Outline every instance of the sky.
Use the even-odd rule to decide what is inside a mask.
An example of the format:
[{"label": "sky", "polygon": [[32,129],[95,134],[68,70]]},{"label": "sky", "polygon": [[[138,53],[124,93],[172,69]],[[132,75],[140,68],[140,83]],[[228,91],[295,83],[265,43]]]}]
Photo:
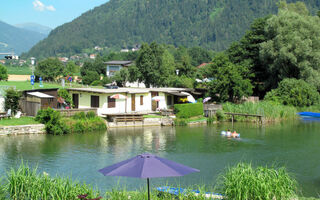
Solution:
[{"label": "sky", "polygon": [[109,0],[1,0],[0,13],[0,20],[4,22],[12,25],[24,23],[36,23],[53,28],[63,24],[71,21],[85,12],[107,2]]}]

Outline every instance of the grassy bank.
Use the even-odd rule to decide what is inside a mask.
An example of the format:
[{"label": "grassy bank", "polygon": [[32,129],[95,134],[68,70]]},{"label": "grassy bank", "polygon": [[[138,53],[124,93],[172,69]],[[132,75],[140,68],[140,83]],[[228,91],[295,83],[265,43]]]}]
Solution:
[{"label": "grassy bank", "polygon": [[12,126],[23,125],[40,124],[39,122],[35,121],[36,120],[32,117],[22,117],[18,119],[16,118],[4,119],[0,120],[0,126]]},{"label": "grassy bank", "polygon": [[32,74],[32,70],[31,67],[25,66],[6,66],[7,70],[8,70],[8,74],[19,75],[30,75]]},{"label": "grassy bank", "polygon": [[194,116],[196,117],[192,117],[185,119],[187,118],[177,118],[173,121],[175,121],[175,125],[178,126],[185,126],[191,123],[202,122],[207,122],[207,118],[202,116]]},{"label": "grassy bank", "polygon": [[[40,87],[39,83],[35,83],[33,87],[30,82],[31,81],[0,81],[0,86],[9,86],[14,87],[18,90],[29,90],[33,89],[50,88],[62,88],[61,84],[55,83],[43,83],[43,87]],[[68,85],[67,83],[66,86]]]},{"label": "grassy bank", "polygon": [[[8,171],[6,177],[2,177],[2,183],[0,186],[0,199],[40,199],[44,200],[59,199],[66,199],[70,200],[83,199],[98,199],[100,196],[102,199],[123,200],[127,199],[136,200],[147,199],[146,187],[135,191],[128,191],[123,188],[116,187],[111,190],[104,193],[93,189],[93,187],[84,183],[78,181],[74,181],[70,178],[52,177],[45,173],[39,173],[36,169],[32,169],[22,163],[19,168]],[[215,188],[215,192],[220,192],[225,195],[228,199],[236,199],[243,200],[248,199],[252,200],[295,199],[311,200],[316,198],[310,198],[298,197],[298,186],[296,181],[288,173],[285,168],[253,167],[249,164],[243,163],[237,165],[229,168],[219,177]],[[202,196],[194,196],[192,193],[180,194],[174,197],[168,194],[161,193],[161,195],[153,188],[151,188],[151,199],[155,200],[180,199],[197,200],[208,199]],[[199,189],[201,193],[206,186],[193,186],[189,189]],[[213,191],[214,189],[207,188],[207,191]]]},{"label": "grassy bank", "polygon": [[[224,103],[223,106],[223,112],[241,113],[252,114],[256,114],[263,115],[264,117],[264,121],[268,122],[286,120],[295,119],[298,117],[296,113],[298,112],[298,109],[292,106],[287,106],[279,104],[272,102],[265,101],[261,101],[261,102],[254,103],[248,102],[241,104]],[[258,118],[252,117],[235,116],[235,120],[238,121],[256,121],[257,119]],[[225,115],[223,116],[219,116],[221,120],[231,120],[231,116]]]}]

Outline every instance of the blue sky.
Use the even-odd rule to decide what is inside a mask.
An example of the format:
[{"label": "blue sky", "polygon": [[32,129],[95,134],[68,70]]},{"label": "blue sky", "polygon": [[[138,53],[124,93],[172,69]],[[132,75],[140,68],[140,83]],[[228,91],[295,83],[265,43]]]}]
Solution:
[{"label": "blue sky", "polygon": [[85,12],[95,7],[107,2],[109,0],[2,0],[0,8],[0,20],[7,23],[12,25],[17,24],[29,22],[37,23],[43,25],[54,28],[67,22],[71,21]]}]

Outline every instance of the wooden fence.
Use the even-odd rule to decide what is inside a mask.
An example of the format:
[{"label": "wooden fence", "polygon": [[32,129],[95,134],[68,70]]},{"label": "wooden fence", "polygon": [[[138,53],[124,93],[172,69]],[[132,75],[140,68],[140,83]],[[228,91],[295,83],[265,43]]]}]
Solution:
[{"label": "wooden fence", "polygon": [[205,117],[212,117],[217,111],[218,110],[222,110],[222,105],[220,104],[203,104],[204,113]]}]

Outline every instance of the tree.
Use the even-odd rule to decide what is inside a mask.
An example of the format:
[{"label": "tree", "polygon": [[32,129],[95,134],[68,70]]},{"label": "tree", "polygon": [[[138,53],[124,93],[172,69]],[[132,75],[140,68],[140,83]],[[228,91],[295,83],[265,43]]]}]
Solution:
[{"label": "tree", "polygon": [[129,72],[127,68],[121,68],[120,71],[116,72],[112,78],[115,82],[116,80],[117,85],[121,87],[125,87],[127,82],[128,82],[129,78]]},{"label": "tree", "polygon": [[78,65],[76,65],[73,61],[69,61],[66,66],[64,71],[64,75],[65,77],[68,76],[72,76],[79,72],[80,69]]},{"label": "tree", "polygon": [[212,52],[200,47],[193,47],[189,49],[188,48],[188,53],[191,58],[191,65],[195,67],[198,66],[203,63],[207,63],[211,61],[213,56],[213,52]]},{"label": "tree", "polygon": [[72,106],[73,104],[72,97],[69,92],[65,89],[59,89],[58,92],[58,96],[63,98],[68,105]]},{"label": "tree", "polygon": [[5,81],[9,78],[8,77],[7,68],[4,66],[0,64],[0,81],[6,80]]},{"label": "tree", "polygon": [[98,80],[100,80],[100,75],[95,71],[86,71],[86,72],[85,76],[82,76],[82,83],[88,85],[89,85],[95,81]]},{"label": "tree", "polygon": [[291,78],[302,79],[312,84],[319,90],[320,88],[320,18],[316,16],[311,16],[303,3],[287,4],[285,2],[281,2],[278,14],[273,16],[267,20],[266,33],[270,39],[261,44],[260,57],[264,64],[269,66],[268,70],[271,75],[268,81],[273,88],[277,87],[278,82],[286,78]]},{"label": "tree", "polygon": [[243,97],[246,97],[252,94],[252,89],[253,87],[249,79],[250,74],[248,68],[244,66],[233,64],[229,59],[227,55],[223,53],[219,53],[213,60],[213,64],[209,66],[211,67],[212,74],[211,76],[215,78],[209,84],[209,93],[213,99],[219,102],[223,102],[228,101],[234,102],[239,100]]},{"label": "tree", "polygon": [[175,57],[176,65],[176,69],[179,70],[179,75],[184,75],[188,77],[195,77],[196,67],[192,66],[191,61],[192,63],[192,60],[188,53],[187,49],[182,47],[179,47],[176,53]]},{"label": "tree", "polygon": [[141,75],[138,78],[139,81],[145,83],[146,87],[150,87],[151,85],[155,87],[167,86],[169,83],[168,77],[174,74],[174,59],[172,55],[160,45],[154,42],[149,45],[147,44],[143,44],[139,52],[139,55],[136,61],[136,65]]},{"label": "tree", "polygon": [[294,79],[285,79],[280,82],[278,88],[271,91],[266,94],[265,99],[266,100],[270,100],[275,101],[281,103],[285,105],[299,106],[299,107],[316,105],[320,103],[320,97],[319,93],[316,88],[312,85],[308,83],[303,80],[299,80],[292,78]]},{"label": "tree", "polygon": [[21,97],[21,92],[18,91],[12,88],[10,88],[6,90],[5,95],[5,108],[6,110],[11,109],[12,113],[14,114],[20,109],[19,102],[19,101]]},{"label": "tree", "polygon": [[55,81],[59,76],[63,76],[64,68],[64,66],[61,61],[60,61],[56,58],[48,58],[44,60],[39,62],[36,67],[35,71],[35,75],[38,77],[42,77],[43,80],[50,81]]}]

